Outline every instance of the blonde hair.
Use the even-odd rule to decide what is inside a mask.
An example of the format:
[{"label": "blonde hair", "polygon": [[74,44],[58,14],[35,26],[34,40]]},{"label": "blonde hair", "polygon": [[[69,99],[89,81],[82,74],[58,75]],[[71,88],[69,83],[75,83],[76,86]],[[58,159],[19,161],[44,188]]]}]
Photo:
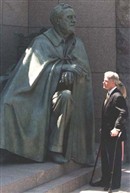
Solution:
[{"label": "blonde hair", "polygon": [[120,81],[119,76],[116,72],[108,71],[109,72],[105,72],[104,75],[106,77],[109,79],[112,79],[115,83],[115,84],[120,92],[121,92],[122,95],[125,99],[127,97],[127,93],[125,85]]},{"label": "blonde hair", "polygon": [[127,93],[125,85],[119,80],[118,84],[116,85],[119,90],[125,99],[127,97]]}]

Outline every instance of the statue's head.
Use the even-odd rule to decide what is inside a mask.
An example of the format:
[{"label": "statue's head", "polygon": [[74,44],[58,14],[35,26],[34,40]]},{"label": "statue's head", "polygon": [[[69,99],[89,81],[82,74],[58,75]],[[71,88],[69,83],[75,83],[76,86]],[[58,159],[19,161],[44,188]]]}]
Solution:
[{"label": "statue's head", "polygon": [[63,36],[67,36],[73,33],[74,33],[75,29],[76,18],[75,13],[73,9],[70,5],[64,3],[60,3],[62,4],[59,4],[55,7],[53,9],[50,16],[50,20],[53,26],[58,33]]}]

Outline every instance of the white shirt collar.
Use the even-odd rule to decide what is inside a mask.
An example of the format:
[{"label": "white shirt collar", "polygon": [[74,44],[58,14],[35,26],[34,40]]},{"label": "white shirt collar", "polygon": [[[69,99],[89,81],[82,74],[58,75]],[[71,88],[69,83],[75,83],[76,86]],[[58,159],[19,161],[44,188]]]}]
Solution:
[{"label": "white shirt collar", "polygon": [[109,93],[107,94],[111,95],[111,93],[118,87],[115,87],[113,88],[107,92]]}]

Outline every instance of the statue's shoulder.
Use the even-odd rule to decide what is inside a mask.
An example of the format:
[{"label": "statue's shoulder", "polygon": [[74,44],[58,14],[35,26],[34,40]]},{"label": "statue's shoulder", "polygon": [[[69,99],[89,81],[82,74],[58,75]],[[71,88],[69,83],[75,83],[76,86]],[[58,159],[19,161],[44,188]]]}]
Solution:
[{"label": "statue's shoulder", "polygon": [[75,36],[76,41],[76,45],[79,47],[85,48],[84,47],[84,43],[82,39],[78,36]]},{"label": "statue's shoulder", "polygon": [[33,39],[33,44],[35,42],[39,42],[39,43],[44,39],[44,35],[42,34],[41,34],[37,36]]},{"label": "statue's shoulder", "polygon": [[45,45],[46,41],[46,36],[45,38],[44,34],[45,33],[41,34],[35,37],[32,41],[30,45],[33,49],[35,46]]},{"label": "statue's shoulder", "polygon": [[51,29],[49,29],[40,34],[36,36],[33,40],[33,42],[35,42],[39,43],[43,41],[46,41],[48,36],[51,34]]}]

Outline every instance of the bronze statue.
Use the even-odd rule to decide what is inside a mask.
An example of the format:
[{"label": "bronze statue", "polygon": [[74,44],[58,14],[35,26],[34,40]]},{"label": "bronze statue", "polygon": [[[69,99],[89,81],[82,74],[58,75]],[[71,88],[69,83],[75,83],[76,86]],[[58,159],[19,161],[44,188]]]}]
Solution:
[{"label": "bronze statue", "polygon": [[50,20],[53,27],[35,38],[31,44],[26,50],[24,56],[21,58],[12,74],[12,78],[8,82],[3,91],[1,99],[0,142],[0,148],[16,154],[26,158],[40,162],[45,162],[48,154],[52,161],[59,163],[65,163],[71,159],[78,163],[85,164],[89,164],[93,162],[94,152],[94,119],[93,98],[92,89],[91,74],[87,55],[83,43],[79,38],[75,36],[75,25],[76,21],[74,9],[70,5],[62,3],[57,5],[53,10],[50,16]]}]

